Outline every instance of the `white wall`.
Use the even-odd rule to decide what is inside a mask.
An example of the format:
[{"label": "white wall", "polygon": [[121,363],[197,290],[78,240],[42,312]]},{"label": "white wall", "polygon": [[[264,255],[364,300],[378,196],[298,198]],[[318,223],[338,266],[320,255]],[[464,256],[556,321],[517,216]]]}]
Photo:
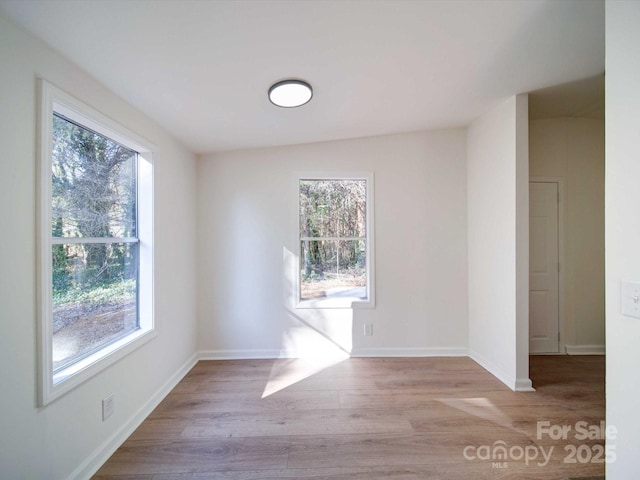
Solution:
[{"label": "white wall", "polygon": [[640,282],[640,217],[638,210],[640,203],[640,166],[639,143],[640,121],[638,114],[640,107],[640,57],[637,52],[640,41],[640,2],[606,1],[606,140],[605,194],[606,292],[607,397],[606,408],[607,424],[618,428],[618,439],[608,441],[608,445],[616,445],[617,461],[607,464],[606,475],[609,480],[623,480],[640,477],[640,443],[639,439],[640,423],[638,369],[640,365],[640,319],[621,316],[621,281]]},{"label": "white wall", "polygon": [[560,207],[564,209],[564,262],[563,266],[564,290],[564,339],[571,351],[604,352],[605,337],[604,260],[604,120],[583,118],[550,118],[530,121],[530,176],[535,177],[551,177],[563,179],[564,197]]},{"label": "white wall", "polygon": [[528,141],[527,95],[518,95],[509,99],[472,123],[468,130],[467,151],[469,300],[469,355],[512,389],[527,390],[531,385],[528,375]]},{"label": "white wall", "polygon": [[[199,349],[209,351],[209,356],[294,356],[328,348],[334,343],[356,355],[402,355],[465,354],[467,350],[467,319],[465,130],[457,129],[424,133],[415,133],[296,146],[221,153],[201,158],[198,165],[199,220]],[[376,308],[351,310],[297,310],[293,307],[290,277],[296,275],[297,235],[297,173],[318,172],[373,172],[375,176]],[[374,336],[363,337],[363,322],[374,324]]]},{"label": "white wall", "polygon": [[[178,375],[194,353],[196,338],[195,303],[195,172],[195,158],[157,126],[73,65],[9,22],[0,18],[0,223],[3,233],[0,255],[0,386],[0,478],[15,479],[61,479],[76,475],[83,476],[99,465],[109,447],[118,446],[107,442],[122,440],[118,435],[138,413],[144,413],[159,392]],[[45,408],[36,408],[36,275],[35,254],[36,79],[42,77],[92,106],[160,147],[155,159],[155,190],[156,288],[155,315],[158,337]],[[115,414],[103,424],[101,418],[101,399],[110,393],[115,394]]]}]

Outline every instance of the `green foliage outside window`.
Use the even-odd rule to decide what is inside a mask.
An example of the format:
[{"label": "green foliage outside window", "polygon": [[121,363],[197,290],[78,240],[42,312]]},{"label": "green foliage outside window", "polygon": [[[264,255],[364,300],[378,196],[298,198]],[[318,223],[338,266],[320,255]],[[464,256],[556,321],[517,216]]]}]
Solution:
[{"label": "green foliage outside window", "polygon": [[52,277],[54,370],[137,328],[137,308],[138,244],[135,240],[137,216],[136,153],[114,141],[55,114],[53,118],[52,171],[51,181],[52,201],[51,233],[53,238],[52,253]]},{"label": "green foliage outside window", "polygon": [[366,286],[366,237],[367,233],[366,202],[367,189],[366,180],[301,180],[299,184],[299,212],[301,251],[301,299],[328,296],[336,289],[345,289]]}]

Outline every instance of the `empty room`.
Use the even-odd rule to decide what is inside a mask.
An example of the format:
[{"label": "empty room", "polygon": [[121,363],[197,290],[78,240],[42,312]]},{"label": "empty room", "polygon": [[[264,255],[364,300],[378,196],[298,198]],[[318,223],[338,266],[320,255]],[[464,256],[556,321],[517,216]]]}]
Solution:
[{"label": "empty room", "polygon": [[0,425],[0,479],[225,479],[248,480],[283,479],[640,479],[636,367],[640,364],[640,239],[638,174],[640,2],[629,0],[0,0],[0,220],[5,233],[0,255],[0,358],[3,362]]}]

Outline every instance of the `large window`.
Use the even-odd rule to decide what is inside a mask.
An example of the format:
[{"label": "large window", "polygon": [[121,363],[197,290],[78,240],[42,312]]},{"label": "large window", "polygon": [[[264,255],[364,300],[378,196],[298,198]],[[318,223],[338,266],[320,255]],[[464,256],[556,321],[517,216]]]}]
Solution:
[{"label": "large window", "polygon": [[42,81],[40,188],[40,285],[41,403],[46,404],[129,351],[153,328],[152,316],[151,165],[149,156],[150,148],[132,133],[85,105]]},{"label": "large window", "polygon": [[358,177],[340,178],[303,178],[299,180],[300,284],[299,294],[300,306],[347,307],[356,303],[372,305],[373,299],[371,258],[372,246],[372,215],[371,200],[372,178],[368,176],[363,178]]}]

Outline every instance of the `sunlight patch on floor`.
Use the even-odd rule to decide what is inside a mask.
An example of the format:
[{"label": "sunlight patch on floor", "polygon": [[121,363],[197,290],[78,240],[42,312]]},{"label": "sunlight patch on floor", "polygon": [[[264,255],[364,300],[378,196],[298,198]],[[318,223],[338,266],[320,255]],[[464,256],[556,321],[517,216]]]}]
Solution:
[{"label": "sunlight patch on floor", "polygon": [[505,414],[495,405],[489,399],[482,397],[477,398],[441,398],[439,401],[449,406],[457,409],[475,417],[481,418],[500,426],[516,431],[522,431],[514,427],[511,418]]},{"label": "sunlight patch on floor", "polygon": [[265,387],[262,398],[269,396],[316,374],[349,358],[349,354],[344,351],[315,331],[302,327],[289,329],[283,341],[283,351],[286,355],[297,358],[283,358],[275,361],[271,371],[270,377]]},{"label": "sunlight patch on floor", "polygon": [[329,358],[306,358],[284,359],[277,360],[272,368],[270,378],[265,387],[262,398],[265,398],[271,395],[289,387],[318,373],[349,358],[343,351],[341,357]]}]

